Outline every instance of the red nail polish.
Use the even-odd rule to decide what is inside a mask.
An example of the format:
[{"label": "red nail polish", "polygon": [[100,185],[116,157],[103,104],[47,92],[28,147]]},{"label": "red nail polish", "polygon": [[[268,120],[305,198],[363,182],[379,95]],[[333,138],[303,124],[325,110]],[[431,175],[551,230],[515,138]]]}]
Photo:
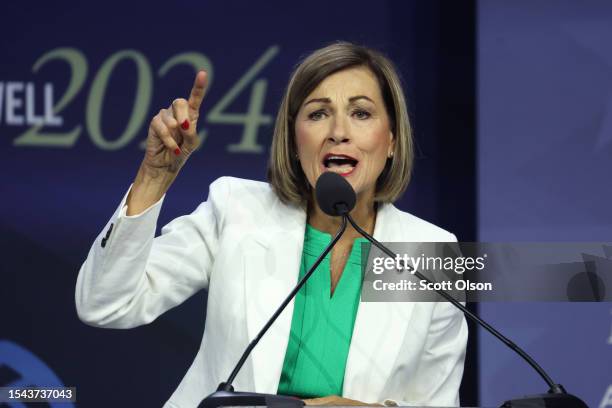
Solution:
[{"label": "red nail polish", "polygon": [[189,129],[189,122],[188,120],[184,120],[186,121],[182,122],[181,126],[183,130],[185,130]]},{"label": "red nail polish", "polygon": [[176,156],[180,155],[181,151],[179,148],[178,148],[174,150],[175,155],[178,155]]}]

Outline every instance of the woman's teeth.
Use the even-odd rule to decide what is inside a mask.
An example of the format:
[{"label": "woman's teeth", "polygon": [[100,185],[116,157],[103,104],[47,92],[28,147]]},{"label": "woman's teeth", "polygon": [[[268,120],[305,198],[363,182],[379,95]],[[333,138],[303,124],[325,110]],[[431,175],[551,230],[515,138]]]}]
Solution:
[{"label": "woman's teeth", "polygon": [[341,165],[333,163],[331,163],[326,167],[332,171],[340,173],[345,173],[350,171],[355,168],[354,167],[353,165],[347,164],[343,164]]},{"label": "woman's teeth", "polygon": [[344,176],[351,174],[357,165],[358,161],[350,157],[346,156],[342,156],[328,155],[323,161],[323,165],[327,171],[331,171]]}]

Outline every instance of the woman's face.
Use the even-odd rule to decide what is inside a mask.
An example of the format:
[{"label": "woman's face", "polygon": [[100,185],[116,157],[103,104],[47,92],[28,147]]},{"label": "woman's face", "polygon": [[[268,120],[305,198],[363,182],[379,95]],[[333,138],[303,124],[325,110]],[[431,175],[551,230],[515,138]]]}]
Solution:
[{"label": "woman's face", "polygon": [[297,115],[295,127],[296,143],[301,166],[310,184],[314,187],[318,178],[323,172],[332,171],[342,175],[352,186],[359,198],[373,199],[378,178],[384,168],[387,159],[393,150],[395,141],[389,125],[389,120],[378,82],[371,71],[364,67],[354,67],[337,72],[324,79],[312,93],[306,97]]}]

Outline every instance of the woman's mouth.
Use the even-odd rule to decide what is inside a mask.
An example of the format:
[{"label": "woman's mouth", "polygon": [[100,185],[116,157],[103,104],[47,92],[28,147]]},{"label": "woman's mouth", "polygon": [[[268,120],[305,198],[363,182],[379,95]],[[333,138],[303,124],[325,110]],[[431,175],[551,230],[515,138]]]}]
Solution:
[{"label": "woman's mouth", "polygon": [[333,154],[331,153],[324,156],[322,163],[323,171],[331,171],[339,174],[342,176],[346,177],[353,173],[358,164],[358,160],[350,156],[342,154]]}]

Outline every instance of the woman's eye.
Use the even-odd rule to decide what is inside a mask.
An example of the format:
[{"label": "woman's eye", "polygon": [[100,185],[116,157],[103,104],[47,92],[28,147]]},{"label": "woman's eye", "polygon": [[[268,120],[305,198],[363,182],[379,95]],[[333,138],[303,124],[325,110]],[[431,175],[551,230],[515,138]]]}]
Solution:
[{"label": "woman's eye", "polygon": [[364,110],[357,110],[353,112],[353,114],[356,118],[361,120],[370,118],[371,116],[372,115],[368,112]]},{"label": "woman's eye", "polygon": [[308,115],[308,118],[312,120],[319,120],[323,119],[326,115],[325,111],[321,110],[320,110],[313,112]]}]

